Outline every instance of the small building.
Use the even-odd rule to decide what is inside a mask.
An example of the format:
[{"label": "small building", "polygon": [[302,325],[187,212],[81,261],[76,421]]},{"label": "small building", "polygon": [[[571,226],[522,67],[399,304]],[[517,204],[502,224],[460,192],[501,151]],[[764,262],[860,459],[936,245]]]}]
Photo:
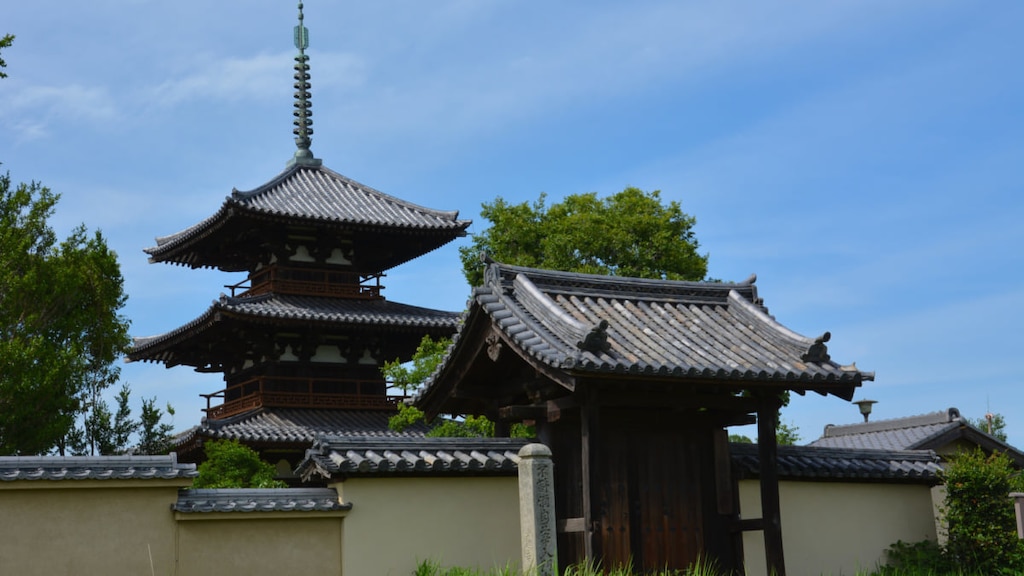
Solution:
[{"label": "small building", "polygon": [[[555,496],[560,567],[592,559],[607,567],[631,563],[638,569],[684,568],[701,556],[713,556],[726,571],[742,566],[741,531],[763,531],[768,567],[785,575],[779,502],[775,431],[782,394],[813,392],[851,400],[856,388],[874,374],[832,361],[827,350],[828,332],[817,338],[801,337],[772,318],[757,294],[753,277],[742,283],[683,282],[577,274],[489,263],[483,286],[475,288],[466,317],[442,365],[414,402],[428,414],[483,414],[505,426],[527,419],[535,423],[540,441],[551,447],[555,468]],[[727,426],[758,422],[762,517],[741,520],[731,472]]]},{"label": "small building", "polygon": [[1004,452],[1018,468],[1024,468],[1024,455],[1021,451],[978,428],[962,417],[959,410],[954,407],[949,409],[920,415],[844,425],[826,425],[822,436],[808,445],[815,447],[846,448],[851,449],[912,450],[932,450],[944,459],[954,455],[959,451],[980,448],[986,452]]}]

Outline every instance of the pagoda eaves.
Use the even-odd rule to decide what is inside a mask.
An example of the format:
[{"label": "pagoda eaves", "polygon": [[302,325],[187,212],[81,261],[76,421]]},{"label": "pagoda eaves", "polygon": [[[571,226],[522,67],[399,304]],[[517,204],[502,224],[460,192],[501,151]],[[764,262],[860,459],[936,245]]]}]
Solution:
[{"label": "pagoda eaves", "polygon": [[[382,272],[435,249],[464,234],[471,221],[458,219],[458,211],[441,211],[423,207],[383,193],[322,166],[293,165],[267,183],[251,191],[233,191],[214,215],[183,231],[156,239],[157,245],[144,250],[153,262],[167,262],[197,268],[215,268],[225,271],[253,271],[258,264],[267,264],[271,255],[286,255],[289,250],[294,252],[303,241],[303,250],[327,252],[322,258],[343,262],[361,273]],[[355,254],[346,253],[355,244],[364,250]],[[277,237],[267,235],[267,229],[280,231]]]}]

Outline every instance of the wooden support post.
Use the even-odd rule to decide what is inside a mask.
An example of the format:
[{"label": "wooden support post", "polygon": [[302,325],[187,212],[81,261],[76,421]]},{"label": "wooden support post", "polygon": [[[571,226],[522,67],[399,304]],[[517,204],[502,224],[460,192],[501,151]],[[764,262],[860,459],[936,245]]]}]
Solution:
[{"label": "wooden support post", "polygon": [[776,429],[780,404],[777,400],[764,402],[759,408],[757,416],[761,502],[766,563],[769,576],[785,576],[785,571],[781,522],[779,487],[778,482]]},{"label": "wooden support post", "polygon": [[588,562],[598,560],[595,556],[591,486],[592,477],[591,460],[591,447],[596,417],[594,413],[597,409],[594,405],[587,404],[582,407],[580,413],[581,419],[581,470],[582,484],[581,491],[584,527],[584,544],[585,558]]}]

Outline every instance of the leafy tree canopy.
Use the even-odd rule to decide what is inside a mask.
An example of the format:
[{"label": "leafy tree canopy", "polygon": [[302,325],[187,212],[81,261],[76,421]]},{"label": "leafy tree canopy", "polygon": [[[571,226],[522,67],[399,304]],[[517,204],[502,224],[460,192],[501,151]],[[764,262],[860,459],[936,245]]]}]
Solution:
[{"label": "leafy tree canopy", "polygon": [[193,488],[277,488],[288,487],[285,483],[274,479],[275,469],[271,464],[260,459],[258,453],[234,440],[220,440],[206,443],[204,449],[207,460],[198,466],[198,477],[193,484]]},{"label": "leafy tree canopy", "polygon": [[80,225],[61,243],[48,223],[60,196],[37,183],[12,185],[9,173],[0,177],[0,454],[39,454],[57,450],[63,454],[72,438],[76,421],[88,411],[99,392],[117,381],[119,370],[114,363],[128,345],[128,320],[119,313],[126,301],[118,260],[100,232],[90,233]]},{"label": "leafy tree canopy", "polygon": [[968,422],[975,427],[987,433],[997,439],[1003,442],[1008,442],[1008,437],[1006,431],[1006,424],[1004,416],[998,413],[992,413],[991,423],[987,417],[973,418],[967,418]]},{"label": "leafy tree canopy", "polygon": [[696,219],[684,213],[678,201],[663,203],[659,191],[647,192],[631,187],[609,197],[599,199],[596,193],[569,195],[562,202],[547,206],[545,193],[534,203],[510,204],[500,197],[490,203],[484,203],[481,215],[491,223],[490,227],[472,237],[471,245],[459,248],[464,274],[471,286],[479,286],[484,281],[479,254],[485,253],[496,261],[516,265],[576,272],[624,276],[681,280],[702,280],[707,272],[707,255],[698,254],[699,245],[693,231]]},{"label": "leafy tree canopy", "polygon": [[[447,338],[433,339],[428,335],[423,337],[411,361],[405,364],[398,360],[385,363],[381,370],[390,386],[399,388],[406,392],[411,392],[421,386],[441,362],[451,341]],[[461,419],[440,418],[428,424],[432,428],[425,434],[429,437],[493,437],[495,433],[495,424],[483,416],[468,415]],[[425,422],[425,414],[415,407],[399,403],[399,413],[389,419],[389,428],[397,432],[401,432],[410,427]],[[512,426],[511,437],[531,438],[535,435],[532,427],[517,424]]]},{"label": "leafy tree canopy", "polygon": [[[11,46],[14,39],[14,35],[7,34],[0,38],[0,49],[7,48]],[[7,74],[3,70],[6,66],[6,62],[0,57],[0,78],[6,78]]]}]

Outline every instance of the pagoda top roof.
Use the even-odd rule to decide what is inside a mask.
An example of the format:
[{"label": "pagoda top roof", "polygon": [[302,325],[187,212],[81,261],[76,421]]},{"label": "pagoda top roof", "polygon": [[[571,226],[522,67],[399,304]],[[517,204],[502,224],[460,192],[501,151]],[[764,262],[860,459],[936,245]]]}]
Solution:
[{"label": "pagoda top roof", "polygon": [[430,413],[447,412],[462,413],[460,400],[446,397],[453,388],[462,386],[459,398],[464,398],[471,383],[458,380],[476,365],[474,380],[486,379],[488,360],[475,358],[473,338],[490,338],[489,354],[500,354],[499,347],[508,346],[516,355],[572,390],[579,379],[607,378],[678,385],[690,382],[716,383],[733,388],[767,388],[802,392],[809,390],[850,399],[862,380],[872,380],[875,374],[832,361],[826,347],[830,333],[812,339],[788,329],[771,317],[757,294],[754,277],[740,283],[669,281],[563,272],[490,263],[482,286],[475,288],[466,317],[444,361],[416,402]]},{"label": "pagoda top roof", "polygon": [[226,263],[216,248],[221,242],[234,240],[240,230],[251,230],[254,221],[263,227],[276,225],[314,227],[321,231],[350,232],[357,235],[430,238],[426,245],[418,245],[414,252],[398,249],[396,255],[380,263],[378,272],[395,266],[436,248],[464,234],[471,221],[458,219],[458,211],[441,211],[420,206],[386,194],[319,165],[293,164],[269,182],[250,191],[233,190],[215,214],[193,226],[179,232],[156,239],[157,245],[144,250],[153,262],[169,262],[194,267],[210,267],[231,270],[246,269],[233,263]]}]

